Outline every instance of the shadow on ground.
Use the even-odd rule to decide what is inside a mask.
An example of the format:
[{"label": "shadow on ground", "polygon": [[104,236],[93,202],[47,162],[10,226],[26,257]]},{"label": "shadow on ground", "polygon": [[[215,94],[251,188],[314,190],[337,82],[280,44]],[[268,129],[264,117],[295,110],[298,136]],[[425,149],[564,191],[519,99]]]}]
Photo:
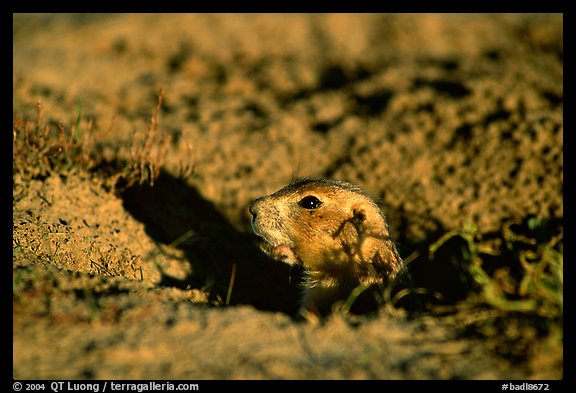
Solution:
[{"label": "shadow on ground", "polygon": [[[211,203],[203,198],[193,187],[163,171],[153,186],[133,186],[124,190],[121,194],[125,209],[145,225],[146,232],[156,242],[167,245],[174,244],[176,248],[183,250],[186,258],[191,266],[191,273],[184,279],[178,279],[163,273],[160,286],[203,289],[209,293],[211,301],[226,301],[230,287],[230,304],[248,304],[262,310],[279,311],[292,315],[297,311],[298,285],[300,274],[298,270],[267,258],[256,246],[252,238],[237,231],[215,208]],[[178,238],[183,240],[175,245]]]}]

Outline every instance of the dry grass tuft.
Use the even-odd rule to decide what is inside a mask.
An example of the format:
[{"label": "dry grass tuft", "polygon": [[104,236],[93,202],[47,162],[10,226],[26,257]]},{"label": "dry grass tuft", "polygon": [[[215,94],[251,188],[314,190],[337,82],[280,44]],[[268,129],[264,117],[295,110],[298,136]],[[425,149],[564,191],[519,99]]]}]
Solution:
[{"label": "dry grass tuft", "polygon": [[[148,185],[153,186],[163,166],[169,145],[169,136],[159,130],[159,119],[164,93],[160,90],[155,109],[149,120],[149,126],[144,133],[132,131],[132,142],[129,161],[118,159],[108,161],[102,156],[101,151],[95,148],[93,120],[89,119],[86,130],[82,133],[82,106],[79,102],[75,123],[67,128],[59,121],[45,121],[41,102],[37,103],[36,119],[32,120],[16,117],[13,126],[13,176],[15,183],[25,184],[32,180],[43,180],[53,174],[61,174],[71,171],[94,171],[105,180],[106,185],[112,190],[120,191],[135,185]],[[181,168],[182,174],[190,174],[191,168]]]},{"label": "dry grass tuft", "polygon": [[96,160],[92,153],[93,139],[93,120],[89,121],[87,130],[83,137],[80,136],[81,114],[81,105],[79,108],[76,123],[67,130],[61,122],[44,123],[42,104],[38,101],[36,119],[32,121],[17,117],[14,121],[13,128],[13,176],[18,177],[22,180],[44,179],[54,172],[60,172],[79,167],[88,170],[94,167]]},{"label": "dry grass tuft", "polygon": [[140,139],[135,131],[132,134],[132,146],[130,152],[131,160],[117,176],[116,187],[124,188],[128,188],[137,184],[142,185],[146,184],[153,186],[160,173],[169,143],[169,135],[159,132],[158,127],[158,121],[162,105],[164,93],[161,88],[158,98],[156,108],[149,121],[149,125],[143,136]]}]

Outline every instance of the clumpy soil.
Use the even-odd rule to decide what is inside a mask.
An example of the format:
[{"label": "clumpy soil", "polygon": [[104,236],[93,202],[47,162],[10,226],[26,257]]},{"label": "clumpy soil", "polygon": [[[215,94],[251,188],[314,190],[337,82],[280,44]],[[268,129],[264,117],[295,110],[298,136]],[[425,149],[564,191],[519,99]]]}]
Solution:
[{"label": "clumpy soil", "polygon": [[[278,14],[256,15],[209,14],[19,15],[13,15],[13,111],[16,141],[26,130],[54,130],[54,144],[72,134],[83,152],[55,151],[73,160],[51,161],[46,152],[14,148],[13,195],[13,377],[19,379],[554,379],[563,378],[562,332],[545,330],[497,307],[468,305],[478,292],[453,264],[455,253],[422,262],[418,256],[447,232],[476,224],[480,236],[493,238],[511,225],[521,227],[537,219],[557,234],[563,228],[563,15],[474,15]],[[416,287],[440,293],[434,306],[416,314],[407,309],[384,306],[377,314],[356,316],[338,313],[324,320],[296,318],[300,273],[261,254],[250,228],[249,202],[302,176],[347,179],[360,185],[381,204],[404,259],[410,260]]]}]

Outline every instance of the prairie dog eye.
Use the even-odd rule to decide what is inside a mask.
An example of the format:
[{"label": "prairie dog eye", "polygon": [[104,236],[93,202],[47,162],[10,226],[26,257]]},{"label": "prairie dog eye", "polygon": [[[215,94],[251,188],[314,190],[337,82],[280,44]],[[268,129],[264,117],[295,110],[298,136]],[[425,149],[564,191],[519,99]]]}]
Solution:
[{"label": "prairie dog eye", "polygon": [[298,205],[306,209],[310,210],[315,209],[321,206],[322,202],[316,197],[311,195],[305,197],[298,202]]}]

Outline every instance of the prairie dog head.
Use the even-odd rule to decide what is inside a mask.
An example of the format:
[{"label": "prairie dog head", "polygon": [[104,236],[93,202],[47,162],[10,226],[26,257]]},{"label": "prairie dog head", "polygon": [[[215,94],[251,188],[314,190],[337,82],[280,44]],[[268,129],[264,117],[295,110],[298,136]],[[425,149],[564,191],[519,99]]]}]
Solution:
[{"label": "prairie dog head", "polygon": [[338,277],[359,274],[365,269],[367,264],[378,263],[390,274],[398,270],[401,262],[395,247],[390,238],[388,227],[380,208],[358,187],[348,182],[324,179],[303,179],[290,184],[270,195],[259,198],[250,206],[253,230],[262,240],[262,249],[272,257],[288,264],[302,264],[308,272],[317,272]]}]

